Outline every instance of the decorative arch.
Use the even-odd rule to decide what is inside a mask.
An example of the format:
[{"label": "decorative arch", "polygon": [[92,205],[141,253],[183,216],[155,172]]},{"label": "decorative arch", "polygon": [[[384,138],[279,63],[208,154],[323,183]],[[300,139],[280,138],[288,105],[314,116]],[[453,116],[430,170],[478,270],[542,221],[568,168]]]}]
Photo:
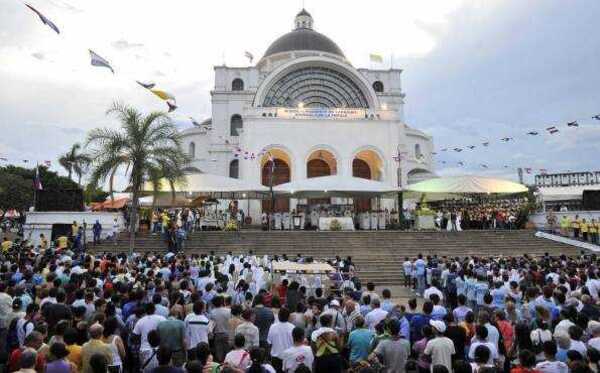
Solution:
[{"label": "decorative arch", "polygon": [[[374,108],[379,107],[379,100],[371,85],[356,69],[344,62],[330,57],[322,56],[307,56],[288,61],[270,73],[257,90],[253,103],[253,107],[270,106],[276,106],[283,102],[291,102],[295,96],[309,101],[304,102],[305,106],[312,106],[341,107],[347,99],[339,99],[347,94],[358,91],[362,97],[357,96],[347,102],[360,102],[363,96],[366,103],[357,107]],[[338,79],[338,84],[328,84],[318,83],[302,77],[302,82],[292,82],[285,79],[287,77],[292,78],[294,72],[306,68],[320,68],[330,70],[334,75],[339,74],[345,77],[343,81]],[[318,92],[317,98],[307,93],[317,89],[324,92]],[[287,98],[283,93],[287,92],[282,86],[287,83],[290,93]],[[280,96],[267,95],[278,91],[282,92]],[[299,102],[292,102],[291,105],[296,106]],[[329,79],[327,76],[322,79]]]},{"label": "decorative arch", "polygon": [[239,136],[240,134],[240,130],[244,129],[243,128],[243,121],[241,115],[237,114],[235,114],[231,116],[230,123],[230,136]]},{"label": "decorative arch", "polygon": [[237,78],[232,81],[231,91],[243,91],[244,89],[244,82],[241,78]]},{"label": "decorative arch", "polygon": [[437,176],[430,171],[426,169],[422,168],[412,168],[414,169],[410,169],[407,173],[407,184],[413,184],[418,182],[423,181],[436,177]]},{"label": "decorative arch", "polygon": [[189,143],[188,150],[188,154],[191,159],[195,159],[196,151],[195,143],[193,141]]},{"label": "decorative arch", "polygon": [[[270,147],[265,150],[265,153],[260,160],[261,168],[261,183],[265,186],[274,186],[291,181],[292,160],[290,154],[284,149],[277,147]],[[289,198],[276,198],[275,203],[273,208],[271,208],[271,200],[262,200],[262,208],[263,212],[289,212]]]},{"label": "decorative arch", "polygon": [[229,164],[229,177],[237,179],[239,178],[239,160],[237,159],[233,159]]},{"label": "decorative arch", "polygon": [[[384,159],[380,151],[376,148],[372,146],[366,146],[356,150],[353,154],[352,161],[352,176],[372,180],[376,180],[380,181],[384,179]],[[370,198],[354,198],[354,204],[355,210],[361,212],[370,210],[372,205]]]},{"label": "decorative arch", "polygon": [[384,90],[384,86],[382,82],[380,81],[375,81],[372,86],[373,86],[373,90],[377,93],[382,93]]}]

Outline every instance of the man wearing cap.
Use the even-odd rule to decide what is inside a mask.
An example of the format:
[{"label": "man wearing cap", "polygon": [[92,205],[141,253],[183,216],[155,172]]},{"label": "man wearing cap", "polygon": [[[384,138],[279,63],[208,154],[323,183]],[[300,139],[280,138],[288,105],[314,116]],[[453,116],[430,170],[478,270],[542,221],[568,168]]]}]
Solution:
[{"label": "man wearing cap", "polygon": [[453,341],[443,335],[446,330],[446,326],[444,322],[440,320],[430,320],[429,324],[432,326],[435,337],[427,342],[424,352],[425,355],[430,356],[431,360],[431,371],[437,365],[442,365],[446,367],[450,373],[452,370],[452,357],[455,353]]}]

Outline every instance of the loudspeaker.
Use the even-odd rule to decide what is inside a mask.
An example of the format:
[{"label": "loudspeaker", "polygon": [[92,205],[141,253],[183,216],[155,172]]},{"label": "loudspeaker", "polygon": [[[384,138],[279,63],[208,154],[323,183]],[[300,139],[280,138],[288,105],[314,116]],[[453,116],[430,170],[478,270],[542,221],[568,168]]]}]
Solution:
[{"label": "loudspeaker", "polygon": [[583,193],[583,209],[586,210],[600,210],[600,190],[584,190]]}]

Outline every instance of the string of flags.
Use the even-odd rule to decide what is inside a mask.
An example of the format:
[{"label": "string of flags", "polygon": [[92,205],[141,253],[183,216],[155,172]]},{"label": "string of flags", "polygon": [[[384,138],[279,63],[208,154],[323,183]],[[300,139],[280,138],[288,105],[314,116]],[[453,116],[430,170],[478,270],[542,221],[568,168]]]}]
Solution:
[{"label": "string of flags", "polygon": [[0,156],[0,162],[11,163],[11,164],[22,163],[27,164],[32,163],[45,166],[49,168],[53,165],[51,160],[42,160],[22,159],[10,158],[2,156]]},{"label": "string of flags", "polygon": [[[465,149],[473,150],[478,146],[474,145],[469,145],[462,147],[445,147],[440,149],[441,152],[447,152],[450,150],[457,152],[461,152]],[[555,125],[544,128],[545,133],[551,135],[560,134],[560,129]],[[576,128],[580,127],[579,120],[575,120],[566,123],[566,127],[571,128]],[[532,130],[525,133],[525,135],[530,136],[539,136],[542,132],[538,130]],[[508,143],[509,142],[515,141],[515,137],[507,137],[509,136],[498,139],[502,142]],[[486,140],[480,144],[484,147],[488,147],[491,142]],[[592,119],[600,121],[600,114],[591,116],[591,120]],[[436,152],[432,152],[433,156],[437,154]]]}]

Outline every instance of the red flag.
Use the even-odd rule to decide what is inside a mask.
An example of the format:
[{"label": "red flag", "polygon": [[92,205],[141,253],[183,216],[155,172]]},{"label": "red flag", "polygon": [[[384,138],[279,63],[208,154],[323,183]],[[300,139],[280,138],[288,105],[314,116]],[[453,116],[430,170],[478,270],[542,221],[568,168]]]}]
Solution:
[{"label": "red flag", "polygon": [[33,181],[35,190],[43,190],[43,188],[41,180],[39,173],[39,167],[36,166],[36,169],[34,179]]}]

